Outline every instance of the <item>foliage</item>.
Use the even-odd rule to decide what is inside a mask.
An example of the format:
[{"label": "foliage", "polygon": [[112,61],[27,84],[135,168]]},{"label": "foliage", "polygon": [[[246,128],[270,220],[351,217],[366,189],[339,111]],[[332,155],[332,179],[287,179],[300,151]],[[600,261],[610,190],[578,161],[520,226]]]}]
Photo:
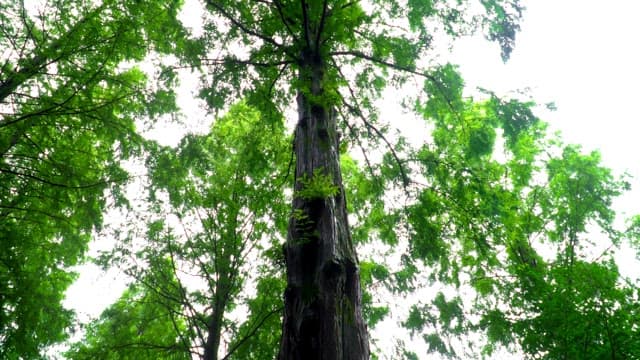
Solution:
[{"label": "foliage", "polygon": [[[534,115],[534,102],[501,98],[487,91],[480,101],[463,97],[464,82],[453,65],[434,64],[435,43],[480,31],[500,46],[504,60],[510,55],[523,11],[517,0],[446,1],[390,0],[265,1],[205,0],[202,37],[192,39],[176,17],[182,2],[138,1],[69,2],[47,2],[41,10],[27,9],[22,2],[0,1],[2,61],[0,77],[0,229],[3,246],[0,257],[0,358],[38,358],[46,346],[64,339],[73,314],[59,304],[74,276],[67,269],[81,261],[93,230],[100,229],[106,204],[127,205],[122,186],[129,177],[121,162],[135,156],[147,156],[149,205],[143,212],[127,214],[136,221],[117,233],[117,248],[102,261],[119,266],[136,281],[89,329],[85,337],[68,351],[69,358],[163,358],[216,357],[223,342],[229,358],[256,359],[287,357],[277,353],[285,288],[282,242],[287,226],[315,226],[320,218],[309,218],[324,208],[295,205],[344,194],[350,216],[341,208],[331,214],[334,227],[353,231],[329,246],[347,255],[354,245],[373,254],[356,265],[355,251],[324,270],[331,272],[352,266],[365,291],[352,295],[372,328],[393,311],[394,304],[373,302],[379,294],[417,300],[402,323],[412,337],[423,342],[426,350],[449,357],[492,357],[499,348],[531,358],[632,358],[640,352],[638,285],[620,276],[611,253],[628,238],[637,246],[640,220],[634,218],[627,233],[616,228],[612,201],[630,186],[601,165],[599,156],[546,135],[546,125]],[[146,142],[136,131],[136,121],[152,121],[176,109],[174,94],[179,66],[201,70],[200,94],[212,111],[227,110],[206,135],[188,134],[175,149]],[[379,120],[377,102],[388,89],[401,93],[417,81],[424,81],[423,92],[402,97],[403,104],[427,122],[425,142],[414,149],[400,137],[393,143],[387,135],[394,122]],[[293,164],[283,118],[297,95],[299,117],[293,138],[296,157],[306,149],[328,164],[305,164],[309,159],[295,158],[297,186],[291,212],[285,204],[289,172]],[[159,82],[148,87],[148,75],[132,65],[159,54],[175,54],[174,67],[154,62]],[[297,140],[310,117],[338,119],[337,128],[317,126],[311,134],[322,139],[315,148]],[[418,351],[399,340],[398,357],[418,359]],[[347,147],[363,150],[360,162],[344,152]],[[314,244],[290,242],[315,257]],[[248,309],[244,322],[231,314],[235,309]],[[288,277],[310,278],[308,273]]]},{"label": "foliage", "polygon": [[[286,250],[288,284],[280,359],[310,356],[368,358],[367,334],[362,320],[356,254],[352,243],[343,198],[338,196],[324,208],[311,201],[334,193],[339,195],[343,186],[336,152],[341,146],[337,129],[348,130],[350,140],[362,148],[367,165],[371,165],[362,142],[369,139],[373,146],[381,142],[389,148],[396,166],[384,169],[399,171],[406,186],[409,180],[397,152],[401,146],[393,146],[385,137],[386,129],[379,124],[375,102],[388,86],[398,89],[410,79],[431,77],[424,64],[433,49],[431,39],[432,34],[442,34],[453,38],[478,31],[488,31],[488,37],[500,43],[505,59],[511,50],[522,11],[517,1],[481,1],[477,12],[471,14],[472,2],[462,1],[415,2],[375,1],[365,3],[339,0],[327,1],[269,1],[265,2],[209,0],[204,2],[210,16],[205,19],[203,40],[208,48],[217,49],[215,57],[202,62],[212,70],[203,75],[204,84],[200,94],[212,109],[223,109],[231,99],[243,97],[265,115],[264,122],[283,113],[293,97],[297,95],[298,117],[294,140],[296,188]],[[337,270],[336,278],[346,278],[344,287],[323,278],[334,272],[321,270],[330,268]],[[354,314],[345,317],[335,305],[348,301]],[[317,176],[317,169],[326,170],[327,182]],[[308,326],[315,331],[327,331],[327,335],[303,331]],[[307,289],[328,288],[314,292],[310,300]],[[385,218],[378,202],[372,201],[378,208],[380,218]],[[480,146],[489,139],[474,139]],[[362,229],[365,234],[373,228],[365,225]],[[321,299],[335,296],[335,301]],[[353,274],[346,271],[355,265]]]},{"label": "foliage", "polygon": [[[88,325],[83,340],[74,344],[64,357],[72,360],[93,359],[115,359],[119,360],[150,359],[183,360],[191,359],[189,339],[180,337],[186,331],[186,321],[180,314],[181,304],[170,299],[180,297],[180,289],[177,279],[173,278],[170,261],[166,260],[159,262],[145,279],[128,287],[119,299],[101,314],[100,318]],[[150,289],[149,284],[158,284],[157,288]]]},{"label": "foliage", "polygon": [[339,188],[334,183],[330,174],[324,174],[322,169],[317,169],[311,177],[304,176],[299,180],[301,183],[301,188],[295,195],[305,199],[325,199],[337,195],[339,192]]},{"label": "foliage", "polygon": [[[170,90],[163,98],[148,89],[146,76],[131,64],[144,58],[151,49],[164,53],[175,50],[172,44],[186,36],[175,16],[180,2],[149,3],[106,1],[101,3],[58,1],[39,3],[19,1],[0,1],[0,114],[0,240],[3,245],[0,254],[0,358],[38,358],[46,346],[65,338],[64,329],[71,324],[72,313],[61,306],[64,291],[75,277],[68,269],[83,259],[92,230],[100,228],[107,203],[125,204],[120,186],[129,177],[120,165],[123,160],[139,152],[143,141],[135,131],[135,119],[176,110]],[[175,33],[155,37],[161,27],[171,27]],[[159,84],[158,92],[168,91],[170,84]]]},{"label": "foliage", "polygon": [[[448,84],[447,96],[432,96],[427,102],[418,104],[417,109],[433,126],[432,143],[426,144],[414,154],[422,180],[416,186],[415,202],[401,211],[409,229],[409,248],[405,270],[415,273],[416,261],[433,269],[428,281],[453,285],[454,290],[475,293],[473,301],[446,300],[437,294],[430,305],[419,303],[413,307],[405,324],[414,333],[422,333],[429,349],[450,356],[459,356],[463,353],[477,354],[474,344],[464,340],[471,330],[485,332],[487,340],[481,347],[483,354],[490,357],[499,346],[535,359],[580,358],[633,358],[638,345],[638,328],[637,286],[620,276],[612,259],[613,251],[626,235],[614,227],[615,214],[611,207],[613,199],[629,188],[628,182],[613,177],[610,170],[601,166],[598,153],[583,154],[579,147],[564,144],[545,135],[545,125],[531,112],[534,104],[501,99],[490,93],[488,100],[477,102],[461,98],[462,82],[451,67],[444,67],[433,78]],[[414,288],[399,286],[395,289],[406,293]],[[426,83],[426,89],[441,86],[436,84]],[[598,230],[602,235],[596,240],[591,240]],[[457,347],[451,339],[460,338]]]},{"label": "foliage", "polygon": [[[243,102],[231,107],[226,115],[215,120],[210,132],[205,135],[187,135],[177,148],[157,147],[146,160],[150,171],[149,191],[151,211],[146,219],[145,239],[127,238],[116,248],[111,261],[117,260],[130,276],[139,279],[154,275],[156,259],[170,259],[168,272],[176,278],[179,290],[176,296],[163,296],[163,301],[173,304],[186,324],[185,329],[172,331],[173,336],[186,339],[195,354],[217,354],[220,342],[227,342],[228,356],[237,350],[248,356],[258,356],[266,351],[265,347],[275,348],[274,343],[254,344],[259,339],[266,340],[272,337],[279,324],[280,297],[273,293],[282,289],[281,269],[270,267],[278,260],[286,216],[283,193],[284,164],[289,146],[282,127],[262,121],[261,114]],[[251,314],[246,322],[237,323],[229,314],[235,307],[247,303]],[[166,294],[164,283],[143,281],[144,291]],[[257,281],[257,294],[244,288]]]},{"label": "foliage", "polygon": [[[512,50],[522,14],[522,6],[514,0],[456,1],[414,1],[378,0],[365,3],[340,0],[320,1],[277,1],[267,2],[207,0],[203,3],[211,16],[204,19],[203,45],[216,50],[215,58],[209,57],[200,63],[211,70],[203,74],[203,85],[200,94],[214,110],[224,108],[230,100],[245,97],[265,115],[282,113],[298,91],[309,97],[312,93],[310,85],[303,80],[309,71],[303,58],[307,54],[314,54],[325,68],[323,72],[322,97],[313,100],[319,104],[336,107],[343,121],[338,126],[348,130],[349,140],[357,144],[365,138],[373,142],[380,141],[380,129],[374,128],[378,118],[375,102],[387,87],[399,88],[411,78],[428,76],[423,64],[435,53],[434,36],[452,39],[480,31],[489,39],[499,44],[506,60]],[[240,44],[242,50],[227,44]]]},{"label": "foliage", "polygon": [[282,311],[282,296],[286,283],[282,276],[267,276],[260,277],[256,286],[257,295],[252,299],[247,301],[248,309],[247,319],[240,326],[238,330],[239,335],[231,341],[229,354],[231,359],[245,360],[254,359],[256,360],[276,358],[280,339],[282,325],[280,315]]}]

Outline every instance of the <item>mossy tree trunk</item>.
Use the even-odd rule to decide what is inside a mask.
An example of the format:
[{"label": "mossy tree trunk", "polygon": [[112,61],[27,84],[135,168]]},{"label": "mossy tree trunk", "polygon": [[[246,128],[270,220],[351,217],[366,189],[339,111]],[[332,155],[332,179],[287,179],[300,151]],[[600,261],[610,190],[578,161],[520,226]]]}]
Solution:
[{"label": "mossy tree trunk", "polygon": [[[287,268],[288,285],[285,295],[285,310],[283,322],[283,332],[279,360],[298,359],[312,360],[317,359],[370,359],[366,327],[362,317],[360,283],[357,256],[351,240],[339,162],[336,114],[331,105],[325,99],[323,85],[325,66],[322,57],[310,51],[304,54],[299,79],[309,90],[298,92],[297,101],[299,118],[295,134],[294,150],[296,155],[295,192],[285,253]],[[321,176],[332,181],[336,190],[326,194],[309,195],[304,188],[314,176]]]}]

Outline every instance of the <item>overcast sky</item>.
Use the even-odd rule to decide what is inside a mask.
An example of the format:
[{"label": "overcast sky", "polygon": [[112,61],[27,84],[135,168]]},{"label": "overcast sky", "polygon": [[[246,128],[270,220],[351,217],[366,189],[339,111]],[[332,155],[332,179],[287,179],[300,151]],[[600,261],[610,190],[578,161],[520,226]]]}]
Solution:
[{"label": "overcast sky", "polygon": [[[633,0],[610,0],[605,2],[592,0],[531,0],[523,2],[526,6],[525,20],[516,41],[516,47],[509,61],[505,65],[501,62],[497,47],[475,39],[464,40],[455,49],[452,58],[458,63],[469,87],[480,86],[503,93],[515,89],[530,88],[535,101],[541,103],[553,101],[557,105],[558,111],[540,114],[556,130],[561,130],[565,142],[582,144],[586,150],[599,149],[607,165],[620,172],[627,171],[640,178],[640,163],[636,154],[640,154],[640,139],[636,130],[639,124],[638,105],[640,101],[637,87],[640,82],[640,49],[638,38],[640,34],[640,2]],[[639,210],[640,200],[625,204],[625,211]],[[638,180],[634,180],[635,187],[640,187]]]}]

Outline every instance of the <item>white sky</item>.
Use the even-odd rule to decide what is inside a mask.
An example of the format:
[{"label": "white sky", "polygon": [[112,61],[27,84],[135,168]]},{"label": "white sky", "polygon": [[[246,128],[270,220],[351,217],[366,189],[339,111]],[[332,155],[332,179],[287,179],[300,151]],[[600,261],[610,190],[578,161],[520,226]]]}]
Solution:
[{"label": "white sky", "polygon": [[606,161],[612,165],[638,169],[638,163],[628,152],[637,144],[634,130],[639,117],[635,109],[637,94],[633,86],[640,81],[640,56],[637,37],[640,33],[640,23],[637,19],[640,9],[640,2],[632,0],[610,0],[606,2],[586,0],[533,0],[524,2],[527,7],[522,32],[518,34],[515,50],[510,61],[505,65],[501,65],[498,50],[475,45],[470,40],[460,47],[454,58],[460,64],[468,84],[477,84],[500,91],[529,87],[533,89],[534,99],[541,102],[555,101],[559,110],[546,119],[563,132],[563,136],[568,142],[584,144],[586,148],[601,150]]},{"label": "white sky", "polygon": [[[517,36],[516,47],[508,64],[502,64],[498,47],[480,38],[464,39],[454,49],[451,60],[459,65],[469,88],[479,86],[504,94],[513,90],[530,88],[533,99],[541,104],[553,101],[557,105],[558,111],[538,114],[551,125],[553,130],[560,130],[566,143],[582,144],[586,151],[599,149],[606,165],[614,169],[618,175],[626,171],[635,177],[631,180],[634,191],[623,196],[616,205],[616,209],[629,215],[640,212],[640,163],[637,156],[640,152],[640,138],[637,129],[640,123],[637,106],[639,102],[637,87],[640,82],[640,47],[638,40],[640,33],[640,22],[636,19],[640,11],[640,1],[632,0],[531,0],[523,2],[526,8],[522,30]],[[87,268],[76,283],[68,291],[68,305],[75,307],[83,320],[99,315],[100,311],[118,297],[123,289],[121,285],[112,286],[115,274],[101,275]],[[639,269],[632,264],[635,254],[628,250],[618,257],[624,275],[638,275]],[[76,299],[84,299],[79,304]]]}]

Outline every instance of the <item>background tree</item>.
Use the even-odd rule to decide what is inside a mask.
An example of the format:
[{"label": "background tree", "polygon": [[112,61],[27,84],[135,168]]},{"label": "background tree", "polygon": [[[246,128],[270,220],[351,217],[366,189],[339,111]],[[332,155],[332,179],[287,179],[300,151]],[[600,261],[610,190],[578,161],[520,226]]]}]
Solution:
[{"label": "background tree", "polygon": [[[613,179],[609,169],[602,167],[598,153],[582,154],[576,146],[566,146],[558,156],[548,160],[546,165],[547,183],[540,187],[534,187],[526,200],[528,205],[545,219],[544,223],[530,224],[523,236],[529,239],[542,238],[546,244],[556,247],[555,255],[546,261],[534,250],[544,243],[524,250],[512,249],[507,268],[517,281],[499,284],[503,293],[518,294],[508,299],[504,312],[493,311],[483,324],[496,336],[495,340],[505,340],[510,337],[521,346],[524,352],[532,358],[554,359],[559,358],[575,359],[586,358],[634,358],[640,343],[636,325],[638,321],[637,285],[619,275],[613,256],[613,251],[627,235],[616,230],[613,225],[615,214],[611,209],[612,200],[628,187],[628,183]],[[498,328],[506,325],[513,330],[513,335],[502,334]],[[522,257],[527,257],[536,261],[524,261]]]},{"label": "background tree", "polygon": [[[106,1],[98,5],[88,2],[52,1],[26,8],[24,1],[0,1],[0,180],[0,358],[35,358],[44,347],[65,337],[64,329],[70,324],[72,313],[61,306],[64,291],[75,278],[68,268],[82,260],[93,229],[100,227],[107,202],[123,204],[119,185],[127,181],[127,174],[120,166],[121,161],[139,151],[142,140],[135,130],[134,119],[154,116],[176,109],[170,90],[161,83],[155,94],[147,88],[145,75],[138,69],[124,65],[143,59],[150,50],[165,52],[177,50],[176,44],[184,44],[185,33],[177,19],[178,2],[152,2],[143,4],[134,2]],[[170,27],[173,31],[158,36],[161,27]]]},{"label": "background tree", "polygon": [[[232,106],[226,115],[215,120],[210,132],[205,135],[187,135],[176,148],[162,147],[155,149],[148,158],[150,200],[148,213],[134,223],[146,223],[145,235],[139,238],[135,232],[115,247],[113,258],[103,260],[115,261],[129,276],[133,276],[147,292],[158,294],[158,299],[174,304],[166,310],[177,308],[178,317],[186,322],[184,330],[173,334],[191,346],[193,354],[205,359],[229,358],[237,349],[257,341],[249,337],[264,334],[263,323],[278,324],[281,300],[270,287],[281,290],[282,268],[274,265],[281,260],[281,244],[286,221],[283,187],[290,147],[282,124],[272,124],[262,121],[261,114],[242,102]],[[251,316],[246,322],[229,316],[230,311],[247,303]],[[147,277],[163,280],[154,272],[169,270],[176,282],[148,281]],[[153,266],[159,259],[169,259],[167,267]],[[275,344],[264,343],[258,346],[275,348]],[[257,293],[248,290],[257,282]],[[152,341],[148,334],[141,334],[146,340]]]}]

